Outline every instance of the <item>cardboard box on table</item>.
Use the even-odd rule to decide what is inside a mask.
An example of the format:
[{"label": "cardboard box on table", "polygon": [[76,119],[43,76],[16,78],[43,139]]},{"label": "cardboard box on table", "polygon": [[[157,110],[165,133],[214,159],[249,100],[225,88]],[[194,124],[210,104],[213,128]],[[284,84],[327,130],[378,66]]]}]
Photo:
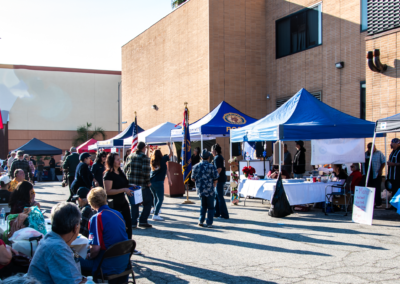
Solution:
[{"label": "cardboard box on table", "polygon": [[[167,173],[167,175],[164,182],[164,194],[169,197],[182,197],[185,193],[185,189],[183,181],[182,167],[179,163],[171,162],[167,162],[167,171],[169,175]],[[169,182],[168,176],[170,176],[172,184],[171,186]]]}]

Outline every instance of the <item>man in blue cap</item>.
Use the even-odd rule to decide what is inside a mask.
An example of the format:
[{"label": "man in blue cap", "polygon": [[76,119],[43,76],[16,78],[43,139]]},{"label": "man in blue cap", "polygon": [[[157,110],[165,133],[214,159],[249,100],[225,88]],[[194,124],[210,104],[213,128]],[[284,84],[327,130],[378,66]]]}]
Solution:
[{"label": "man in blue cap", "polygon": [[201,200],[200,215],[199,222],[198,226],[204,227],[205,215],[208,214],[206,223],[208,228],[212,228],[214,213],[215,210],[214,205],[215,193],[214,188],[216,187],[219,175],[216,167],[212,164],[207,161],[210,157],[211,153],[204,149],[201,155],[201,162],[195,165],[192,170],[192,181],[195,182],[197,191]]},{"label": "man in blue cap", "polygon": [[78,199],[78,204],[81,211],[81,219],[80,234],[81,234],[87,238],[89,237],[89,228],[88,226],[90,218],[95,214],[91,207],[88,203],[87,196],[90,190],[86,187],[80,187],[77,192],[77,194],[72,197],[72,201],[74,202]]}]

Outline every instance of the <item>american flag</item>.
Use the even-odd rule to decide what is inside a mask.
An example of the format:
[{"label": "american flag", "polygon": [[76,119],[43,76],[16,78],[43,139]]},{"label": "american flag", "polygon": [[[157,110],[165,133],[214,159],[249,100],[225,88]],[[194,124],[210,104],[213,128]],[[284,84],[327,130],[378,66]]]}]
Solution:
[{"label": "american flag", "polygon": [[131,151],[132,152],[136,151],[136,149],[138,145],[138,131],[137,120],[136,111],[135,114],[135,123],[133,133],[133,138],[132,142]]}]

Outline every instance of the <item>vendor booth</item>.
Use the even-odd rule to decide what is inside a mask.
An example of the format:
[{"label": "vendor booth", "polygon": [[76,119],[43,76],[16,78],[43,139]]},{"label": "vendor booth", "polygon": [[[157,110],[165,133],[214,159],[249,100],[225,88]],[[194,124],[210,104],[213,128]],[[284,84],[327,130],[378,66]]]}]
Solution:
[{"label": "vendor booth", "polygon": [[28,142],[20,147],[14,150],[15,152],[18,151],[24,151],[24,154],[28,154],[32,156],[43,156],[60,155],[62,154],[62,150],[60,149],[43,142],[38,139],[34,138]]},{"label": "vendor booth", "polygon": [[[250,141],[287,141],[328,139],[351,138],[365,138],[372,137],[374,133],[375,124],[346,114],[337,110],[318,100],[305,89],[302,89],[278,109],[270,114],[254,123],[239,129],[233,129],[230,134],[231,138],[230,143]],[[284,183],[291,205],[311,203],[325,201],[325,186],[319,186],[318,183],[312,183],[305,185],[303,180],[297,182],[292,180],[289,185]],[[274,183],[270,184],[266,183],[261,185],[258,181],[244,179],[239,184],[239,192],[244,195],[258,197],[265,199],[269,198],[274,189]],[[290,197],[291,186],[297,189],[296,195],[302,196],[302,199]],[[281,171],[281,155],[279,155],[279,171]],[[281,143],[279,143],[279,153],[281,153]]]},{"label": "vendor booth", "polygon": [[[375,143],[375,139],[381,134],[400,132],[400,114],[397,114],[386,118],[379,119],[376,123],[376,128],[375,126],[374,132],[372,149],[371,157],[373,154]],[[399,189],[395,197],[396,201],[392,199],[390,203],[397,208],[397,211],[400,215],[400,205],[397,200],[399,200],[398,196],[400,193]],[[369,165],[367,175],[367,180],[368,180],[370,173],[372,159],[369,160]],[[386,136],[385,139],[385,157],[387,157],[386,140]],[[386,178],[388,177],[387,173],[388,169],[387,168],[389,167],[385,167],[386,174]],[[386,207],[388,207],[388,200],[386,197]]]},{"label": "vendor booth", "polygon": [[[203,140],[212,140],[218,137],[229,137],[231,130],[240,128],[250,124],[257,120],[242,113],[224,101],[223,101],[208,114],[194,123],[190,124],[189,128],[191,141],[201,141],[201,152],[203,149]],[[182,141],[183,137],[182,129],[175,129],[171,131],[171,141]]]},{"label": "vendor booth", "polygon": [[[156,144],[162,144],[170,141],[171,132],[172,130],[181,129],[181,127],[169,122],[168,122],[161,124],[154,127],[148,130],[139,133],[138,137],[138,141],[153,145]],[[129,147],[132,143],[133,137],[129,137],[129,138],[124,139],[124,145]]]},{"label": "vendor booth", "polygon": [[[164,183],[165,195],[172,197],[182,197],[185,191],[183,181],[182,170],[182,166],[178,163],[171,161],[167,162],[167,170],[169,174],[165,179]],[[170,142],[170,135],[172,130],[177,129],[175,124],[168,122],[161,124],[156,126],[148,130],[139,133],[137,141],[152,145],[163,144]],[[129,148],[132,143],[132,136],[124,140],[124,144]],[[179,130],[180,126],[177,126]],[[168,179],[170,176],[171,180]]]},{"label": "vendor booth", "polygon": [[[114,137],[103,141],[98,141],[96,144],[97,148],[120,148],[124,147],[124,139],[131,138],[132,138],[134,132],[134,128],[136,127],[134,122],[132,123],[131,123],[129,127],[125,129],[125,130]],[[136,126],[138,127],[138,133],[140,133],[144,131],[140,126]],[[92,147],[89,148],[92,149]]]}]

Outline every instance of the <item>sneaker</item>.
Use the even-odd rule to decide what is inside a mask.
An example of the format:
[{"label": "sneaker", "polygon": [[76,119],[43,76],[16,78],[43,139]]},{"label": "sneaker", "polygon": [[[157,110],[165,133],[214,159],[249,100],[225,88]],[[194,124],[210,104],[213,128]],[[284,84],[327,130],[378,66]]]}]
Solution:
[{"label": "sneaker", "polygon": [[211,225],[207,225],[207,228],[213,228],[213,226]]},{"label": "sneaker", "polygon": [[[154,214],[155,210],[156,209],[152,208],[150,214]],[[160,213],[163,211],[160,209],[159,212]]]},{"label": "sneaker", "polygon": [[132,229],[136,229],[137,227],[137,225],[132,225]]},{"label": "sneaker", "polygon": [[203,227],[204,227],[206,226],[202,223],[198,223],[198,226]]},{"label": "sneaker", "polygon": [[139,251],[135,249],[133,254],[136,255],[141,255],[142,254],[141,251]]},{"label": "sneaker", "polygon": [[163,221],[165,220],[157,215],[153,215],[153,216],[152,220],[159,221]]},{"label": "sneaker", "polygon": [[147,223],[139,223],[139,227],[150,228],[152,228],[152,225]]}]

